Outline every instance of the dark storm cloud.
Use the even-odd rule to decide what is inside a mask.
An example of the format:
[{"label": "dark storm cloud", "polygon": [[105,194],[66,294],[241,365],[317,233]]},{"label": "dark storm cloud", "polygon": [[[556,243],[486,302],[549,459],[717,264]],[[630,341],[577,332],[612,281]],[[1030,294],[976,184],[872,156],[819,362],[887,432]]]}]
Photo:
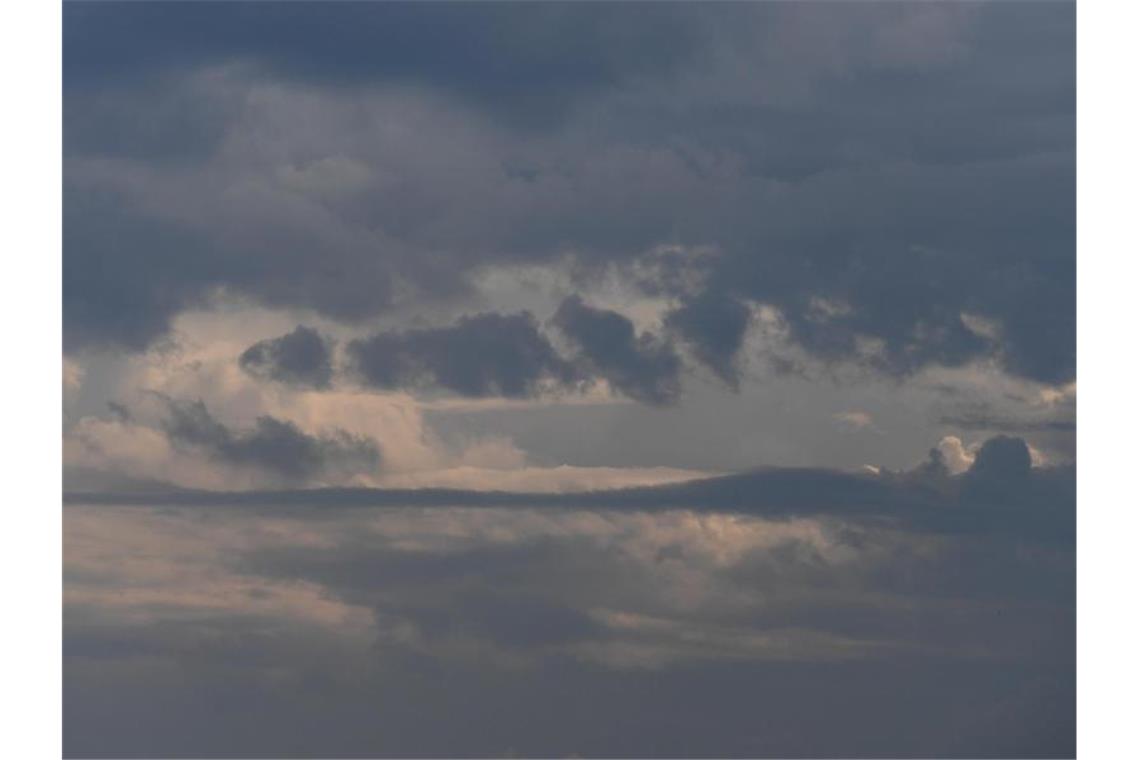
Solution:
[{"label": "dark storm cloud", "polygon": [[173,444],[200,450],[217,460],[230,465],[258,468],[291,481],[303,482],[331,471],[348,473],[373,471],[380,465],[380,451],[375,441],[339,430],[323,436],[309,435],[292,423],[266,415],[259,416],[253,429],[235,431],[215,419],[201,400],[190,402],[167,399],[168,415],[162,424],[162,429]]},{"label": "dark storm cloud", "polygon": [[501,396],[515,399],[535,395],[544,380],[564,388],[578,379],[574,368],[560,357],[548,340],[540,333],[534,317],[526,312],[510,315],[486,314],[464,317],[453,326],[377,333],[367,338],[351,341],[347,347],[349,359],[355,372],[364,383],[377,388],[390,389],[439,388],[469,397]]},{"label": "dark storm cloud", "polygon": [[618,312],[590,307],[576,295],[563,300],[552,321],[576,346],[587,365],[620,392],[636,400],[651,404],[661,405],[675,402],[679,398],[681,362],[672,345],[650,333],[637,334],[632,321]]},{"label": "dark storm cloud", "polygon": [[[65,34],[69,192],[65,208],[65,342],[69,349],[110,342],[136,350],[166,332],[170,317],[222,285],[272,306],[311,308],[337,320],[362,320],[390,307],[394,283],[412,283],[414,294],[447,299],[467,291],[472,273],[493,265],[546,262],[571,249],[586,269],[625,262],[664,242],[720,249],[706,296],[676,317],[677,328],[699,359],[728,379],[739,320],[725,305],[745,299],[779,308],[794,342],[827,361],[863,361],[894,375],[993,356],[1015,375],[1050,383],[1069,381],[1075,371],[1075,121],[1074,10],[1070,4],[953,4],[649,6],[310,5],[68,6]],[[279,167],[240,162],[259,140],[227,141],[252,113],[248,90],[269,81],[297,99],[315,83],[322,97],[384,100],[393,85],[434,93],[424,124],[452,123],[451,131],[408,130],[406,142],[378,148],[383,130],[354,111],[355,136],[284,132],[285,154],[320,158],[339,150],[392,180],[315,211],[257,185]],[[103,185],[120,170],[141,183],[152,181],[139,164],[177,186],[161,215],[138,200],[167,197],[140,187],[138,197],[120,197]],[[240,59],[253,67],[228,79],[237,100],[211,96],[186,83],[193,73]],[[234,192],[232,218],[194,218],[199,202],[220,186]],[[433,172],[430,158],[455,145],[462,149],[446,172]],[[995,322],[994,335],[977,335],[962,313]],[[222,175],[217,185],[190,182],[201,164]],[[168,165],[188,145],[205,159]],[[883,345],[873,358],[860,351],[867,338]],[[198,124],[179,115],[196,109],[207,115]],[[111,157],[129,167],[84,164]],[[128,69],[157,72],[135,81]],[[151,126],[120,130],[118,122]],[[292,124],[287,111],[273,124]]]},{"label": "dark storm cloud", "polygon": [[277,338],[260,341],[249,347],[239,358],[240,367],[251,374],[290,384],[318,388],[327,388],[332,378],[332,345],[319,332],[299,324],[292,332]]}]

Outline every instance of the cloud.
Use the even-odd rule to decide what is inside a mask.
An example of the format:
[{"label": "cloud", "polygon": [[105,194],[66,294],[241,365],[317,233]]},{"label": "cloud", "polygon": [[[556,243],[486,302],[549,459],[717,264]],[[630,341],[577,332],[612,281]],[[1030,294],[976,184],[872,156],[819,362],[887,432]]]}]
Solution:
[{"label": "cloud", "polygon": [[[281,756],[301,746],[336,755],[501,754],[511,747],[528,756],[713,754],[727,756],[872,755],[1062,756],[1073,752],[1075,575],[1072,544],[1042,545],[1015,535],[929,535],[837,518],[768,519],[714,511],[515,507],[351,510],[326,502],[257,511],[229,508],[70,505],[65,509],[64,682],[66,751],[76,755]],[[755,735],[757,708],[782,728]],[[844,710],[819,710],[821,693],[842,702]]]},{"label": "cloud", "polygon": [[[228,492],[180,491],[153,497],[145,502],[190,505],[242,505],[260,509],[275,505],[334,504],[346,507],[423,506],[515,506],[661,510],[680,509],[741,514],[772,519],[811,517],[898,525],[902,529],[936,534],[1014,536],[1050,543],[1068,544],[1075,536],[1075,467],[1032,468],[1027,446],[1022,439],[999,437],[984,443],[969,470],[954,477],[943,451],[953,444],[945,440],[930,452],[929,460],[911,471],[894,472],[883,470],[854,473],[818,468],[773,468],[673,483],[578,492],[518,492],[440,488],[336,488],[284,491],[249,490]],[[135,494],[73,493],[67,497],[71,502],[137,503]],[[513,481],[525,487],[525,477]]]},{"label": "cloud", "polygon": [[259,341],[244,351],[239,358],[239,363],[242,368],[253,375],[295,385],[325,388],[329,386],[333,374],[331,344],[315,330],[299,324],[294,331],[278,338]]},{"label": "cloud", "polygon": [[[106,344],[137,351],[166,334],[172,317],[223,288],[270,306],[310,309],[335,320],[358,323],[410,302],[450,302],[470,295],[471,281],[490,268],[549,263],[571,253],[584,274],[628,264],[663,243],[719,249],[703,301],[681,304],[674,323],[699,360],[730,379],[740,300],[779,310],[796,345],[832,363],[860,361],[860,341],[879,340],[878,370],[905,377],[928,366],[994,358],[1012,374],[1051,383],[1068,383],[1075,371],[1073,8],[1065,5],[993,5],[947,10],[908,6],[820,10],[746,5],[698,11],[670,6],[636,14],[609,8],[382,7],[298,9],[83,7],[66,13],[65,343],[69,352]],[[118,122],[151,125],[152,134],[116,140]],[[819,302],[846,303],[848,311],[820,320]],[[397,29],[423,44],[380,44]],[[184,145],[195,145],[194,161],[176,160]],[[182,113],[209,114],[197,128]],[[657,286],[683,303],[692,294]],[[226,35],[190,34],[207,26]],[[463,28],[462,41],[443,31]]]},{"label": "cloud", "polygon": [[938,420],[939,424],[973,431],[1047,432],[1073,432],[1076,428],[1076,420],[1056,419],[1022,419],[1004,416],[983,410],[943,415]]},{"label": "cloud", "polygon": [[253,428],[236,432],[214,419],[202,401],[185,402],[167,398],[168,417],[162,424],[163,432],[174,445],[198,449],[228,465],[266,470],[289,481],[305,482],[330,472],[374,472],[381,464],[380,450],[375,441],[337,430],[322,436],[308,435],[291,422],[264,415],[258,417]]},{"label": "cloud", "polygon": [[1028,476],[1032,465],[1029,448],[1023,439],[1006,436],[998,436],[989,439],[979,448],[969,471],[972,477],[984,479],[1022,479]]},{"label": "cloud", "polygon": [[739,388],[740,370],[737,361],[751,317],[751,311],[747,305],[731,296],[723,297],[713,293],[707,292],[666,314],[665,327],[681,336],[693,349],[697,358],[733,389]]},{"label": "cloud", "polygon": [[608,381],[615,389],[636,400],[655,405],[666,405],[676,402],[680,394],[681,361],[670,343],[646,331],[637,336],[632,322],[626,317],[614,311],[593,308],[585,304],[579,296],[571,296],[562,302],[552,321],[574,344],[589,368]]},{"label": "cloud", "polygon": [[939,453],[940,460],[951,474],[959,474],[969,469],[975,461],[975,452],[965,447],[961,439],[956,436],[944,436],[937,445],[935,450]]},{"label": "cloud", "polygon": [[71,88],[93,87],[151,72],[236,61],[251,63],[275,75],[325,87],[364,87],[378,82],[429,86],[475,105],[515,126],[557,124],[579,97],[638,78],[668,76],[674,68],[694,54],[697,40],[693,14],[680,9],[663,9],[649,17],[618,7],[595,9],[544,7],[502,8],[363,5],[338,9],[311,7],[249,9],[237,6],[209,10],[190,6],[158,10],[147,8],[68,9],[64,17],[65,79]]},{"label": "cloud", "polygon": [[873,417],[868,413],[863,411],[853,410],[851,411],[845,411],[834,414],[833,418],[848,428],[859,430],[866,429],[875,429]]},{"label": "cloud", "polygon": [[559,390],[572,387],[577,378],[574,368],[560,357],[554,348],[540,332],[532,315],[526,312],[512,315],[483,314],[461,318],[454,326],[383,332],[349,342],[346,349],[355,374],[367,385],[382,389],[440,389],[471,397],[500,396],[518,398],[536,396],[545,385]]}]

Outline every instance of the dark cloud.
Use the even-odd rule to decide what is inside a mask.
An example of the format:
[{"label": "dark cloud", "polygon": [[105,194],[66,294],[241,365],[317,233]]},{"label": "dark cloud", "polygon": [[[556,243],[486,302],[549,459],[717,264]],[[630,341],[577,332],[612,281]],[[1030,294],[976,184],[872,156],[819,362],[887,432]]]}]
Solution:
[{"label": "dark cloud", "polygon": [[380,465],[380,451],[375,441],[337,430],[322,436],[309,435],[292,423],[266,415],[259,416],[253,429],[235,431],[215,419],[201,400],[190,402],[167,399],[168,415],[161,427],[173,444],[200,450],[217,460],[233,466],[257,468],[289,481],[305,482],[328,472],[372,472]]},{"label": "dark cloud", "polygon": [[[871,478],[827,471],[767,471],[678,486],[575,496],[372,492],[389,511],[346,509],[353,491],[263,494],[263,512],[235,508],[241,499],[209,505],[139,498],[135,508],[69,506],[65,521],[110,516],[140,525],[129,536],[190,521],[199,542],[204,525],[251,536],[217,558],[206,555],[211,579],[234,575],[240,588],[275,600],[286,589],[318,589],[322,599],[371,615],[374,638],[340,637],[341,624],[318,626],[279,607],[183,614],[176,593],[133,616],[99,599],[120,582],[118,566],[77,563],[64,578],[87,593],[68,596],[64,634],[65,737],[69,754],[156,755],[368,755],[581,754],[603,756],[1071,756],[1074,748],[1075,567],[1073,538],[1048,538],[1032,522],[1072,471],[1023,470],[1015,442],[993,443],[980,468],[1024,477],[1004,502],[983,502],[959,488],[970,477],[920,471]],[[1016,502],[1033,506],[1010,524],[979,523],[978,509],[1001,512]],[[78,529],[75,557],[114,557],[113,546],[83,546],[92,536]],[[186,542],[165,561],[201,573]],[[973,529],[929,519],[931,513],[967,514]],[[750,519],[716,520],[739,513],[773,518],[749,538]],[[147,564],[150,594],[183,573],[155,574]],[[269,516],[275,528],[269,541],[248,528]],[[415,508],[449,501],[477,509]]]},{"label": "dark cloud", "polygon": [[441,389],[469,397],[501,396],[515,399],[535,395],[544,381],[558,387],[568,387],[578,378],[574,368],[560,357],[552,345],[540,332],[533,316],[526,312],[511,315],[487,314],[464,317],[453,326],[377,333],[367,338],[351,341],[346,349],[356,375],[367,385],[387,389]]},{"label": "dark cloud", "polygon": [[332,344],[315,330],[299,324],[292,332],[274,339],[259,341],[243,352],[239,358],[240,367],[251,374],[289,384],[319,388],[328,388],[332,378]]},{"label": "dark cloud", "polygon": [[[207,305],[212,294],[222,285],[253,295],[269,307],[307,306],[338,320],[354,322],[377,313],[389,305],[393,262],[371,255],[370,249],[344,243],[331,248],[323,230],[291,217],[288,208],[255,206],[274,203],[253,190],[252,206],[239,209],[224,203],[217,212],[232,215],[221,226],[240,225],[251,215],[269,215],[235,240],[217,240],[215,230],[203,229],[173,215],[148,212],[121,191],[105,191],[65,177],[63,225],[63,287],[64,349],[70,352],[94,347],[142,351],[169,334],[172,317],[189,308]],[[312,277],[313,251],[339,262],[343,275]],[[437,293],[451,292],[454,284],[444,274],[429,279]]]},{"label": "dark cloud", "polygon": [[617,312],[589,307],[577,296],[571,296],[562,302],[552,321],[575,345],[591,370],[607,380],[616,390],[636,400],[657,405],[674,403],[680,395],[681,361],[670,343],[650,333],[636,334],[633,322]]},{"label": "dark cloud", "polygon": [[1076,429],[1076,420],[1056,419],[1022,419],[1000,415],[987,410],[979,412],[969,412],[943,415],[938,418],[938,424],[966,430],[1022,432],[1071,433]]},{"label": "dark cloud", "polygon": [[250,63],[279,75],[325,86],[363,86],[373,83],[410,83],[431,86],[486,108],[518,125],[546,124],[562,116],[578,96],[601,88],[619,85],[637,77],[666,75],[695,53],[697,39],[691,12],[678,8],[662,8],[649,15],[619,6],[588,9],[567,5],[527,7],[397,4],[353,4],[343,7],[302,4],[249,7],[239,4],[212,8],[181,4],[159,9],[145,6],[69,7],[64,12],[64,78],[71,87],[90,86],[150,72],[229,62]]},{"label": "dark cloud", "polygon": [[[85,559],[64,571],[71,594],[64,615],[65,748],[68,755],[191,755],[472,755],[476,754],[682,756],[1071,756],[1074,748],[1075,566],[1073,532],[1056,533],[1049,510],[1059,505],[1072,523],[1075,501],[1072,469],[1030,469],[1024,441],[1000,437],[984,445],[972,472],[953,477],[937,466],[874,477],[819,470],[772,470],[656,488],[573,495],[327,490],[249,494],[112,496],[108,512],[93,498],[67,509],[64,522],[110,517],[139,525],[129,540],[188,521],[195,526],[177,553],[162,556],[173,572],[145,570],[152,601],[136,616],[102,600],[135,564],[114,564],[116,531],[73,531],[67,555]],[[274,605],[184,613],[177,582],[192,583],[204,562],[212,580],[232,576],[251,599],[281,599],[282,589],[316,589],[325,600],[371,615],[373,638],[363,640]],[[231,530],[250,537],[215,558],[206,529]],[[723,536],[709,522],[728,513],[773,520],[749,540],[747,519],[730,521]],[[270,541],[248,527],[273,519]],[[785,518],[812,519],[815,525],[799,533]],[[974,489],[978,481],[1007,484],[1002,491]],[[756,732],[758,709],[772,729]],[[163,583],[176,584],[168,601],[160,596]],[[348,508],[392,506],[384,512]]]},{"label": "dark cloud", "polygon": [[[902,4],[808,7],[773,5],[610,7],[450,5],[69,5],[65,13],[67,188],[65,207],[65,344],[70,349],[107,342],[137,350],[166,331],[171,316],[223,285],[272,306],[312,308],[334,319],[359,321],[389,309],[397,283],[419,297],[449,298],[468,291],[471,274],[490,265],[549,261],[571,249],[586,270],[626,261],[666,242],[721,250],[705,305],[751,300],[780,309],[796,343],[828,361],[864,361],[895,375],[992,356],[1015,375],[1051,383],[1070,381],[1075,373],[1075,20],[1071,4],[994,4],[927,7]],[[391,180],[315,211],[267,188],[279,166],[260,164],[262,144],[240,132],[265,101],[249,94],[267,82],[282,86],[280,104],[312,94],[381,102],[398,90],[434,93],[422,124],[455,124],[447,133],[414,127],[390,144],[359,110],[341,124],[332,120],[280,138],[290,163],[343,153]],[[697,302],[676,318],[699,359],[732,378],[728,357],[739,316],[700,311]],[[226,62],[247,64],[228,71],[230,95],[213,95],[189,75]],[[226,190],[235,216],[219,220],[201,210],[211,194]],[[997,324],[995,336],[979,336],[962,320],[964,311]],[[107,186],[121,173],[140,186],[130,198]],[[454,149],[442,174],[426,158]],[[121,160],[90,175],[90,158]],[[882,353],[868,359],[864,339],[882,341]],[[158,194],[145,185],[159,179],[173,184]],[[501,124],[532,126],[523,138]],[[271,123],[292,124],[287,108]]]},{"label": "dark cloud", "polygon": [[731,297],[723,297],[707,292],[666,314],[665,325],[693,346],[696,357],[732,388],[739,388],[740,368],[737,360],[749,324],[751,312],[747,305]]},{"label": "dark cloud", "polygon": [[937,448],[931,451],[929,460],[910,472],[852,473],[818,468],[774,468],[665,485],[576,493],[525,493],[428,488],[411,490],[389,489],[325,488],[316,490],[216,492],[184,490],[142,500],[131,494],[70,493],[64,497],[71,502],[208,505],[225,504],[262,508],[277,505],[311,505],[317,503],[346,507],[443,506],[516,506],[600,509],[687,510],[736,513],[773,519],[816,517],[895,525],[903,529],[950,535],[991,535],[1067,545],[1075,539],[1076,476],[1074,467],[1030,468],[1027,444],[1022,439],[999,436],[984,443],[971,470],[951,477]]},{"label": "dark cloud", "polygon": [[63,291],[64,349],[70,351],[92,346],[102,348],[112,346],[136,351],[143,350],[168,332],[171,319],[182,310],[199,303],[211,278],[199,271],[207,260],[206,243],[199,234],[176,225],[161,222],[106,195],[69,188],[64,186],[62,293]]},{"label": "dark cloud", "polygon": [[989,439],[980,447],[968,472],[971,478],[982,480],[1023,480],[1029,477],[1032,465],[1030,453],[1027,445],[1023,439],[1006,436],[999,436]]}]

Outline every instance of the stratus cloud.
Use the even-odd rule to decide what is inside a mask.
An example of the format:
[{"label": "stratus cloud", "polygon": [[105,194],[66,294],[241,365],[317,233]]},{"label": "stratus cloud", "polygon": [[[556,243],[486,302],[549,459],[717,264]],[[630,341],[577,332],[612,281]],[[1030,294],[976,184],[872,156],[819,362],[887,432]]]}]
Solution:
[{"label": "stratus cloud", "polygon": [[708,477],[710,473],[702,470],[662,467],[586,467],[565,465],[549,467],[540,467],[521,464],[510,468],[499,468],[471,465],[466,465],[421,472],[392,473],[381,478],[382,487],[397,489],[441,488],[488,492],[514,491],[544,494],[573,493],[587,491],[641,487],[688,481]]}]

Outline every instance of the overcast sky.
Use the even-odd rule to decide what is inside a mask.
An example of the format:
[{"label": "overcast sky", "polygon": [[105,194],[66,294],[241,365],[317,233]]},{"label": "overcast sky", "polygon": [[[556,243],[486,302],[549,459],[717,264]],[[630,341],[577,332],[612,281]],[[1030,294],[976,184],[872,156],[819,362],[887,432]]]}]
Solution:
[{"label": "overcast sky", "polygon": [[[1072,485],[1075,475],[1075,17],[1072,3],[539,4],[67,3],[64,12],[63,480],[76,497],[65,522],[68,745],[72,754],[988,754],[1066,754],[1072,746]],[[325,513],[305,493],[317,487],[402,489],[364,507],[330,499]],[[536,494],[490,504],[485,491]],[[623,497],[567,493],[638,487]],[[268,491],[294,501],[276,514]],[[123,715],[148,716],[128,731]]]}]

